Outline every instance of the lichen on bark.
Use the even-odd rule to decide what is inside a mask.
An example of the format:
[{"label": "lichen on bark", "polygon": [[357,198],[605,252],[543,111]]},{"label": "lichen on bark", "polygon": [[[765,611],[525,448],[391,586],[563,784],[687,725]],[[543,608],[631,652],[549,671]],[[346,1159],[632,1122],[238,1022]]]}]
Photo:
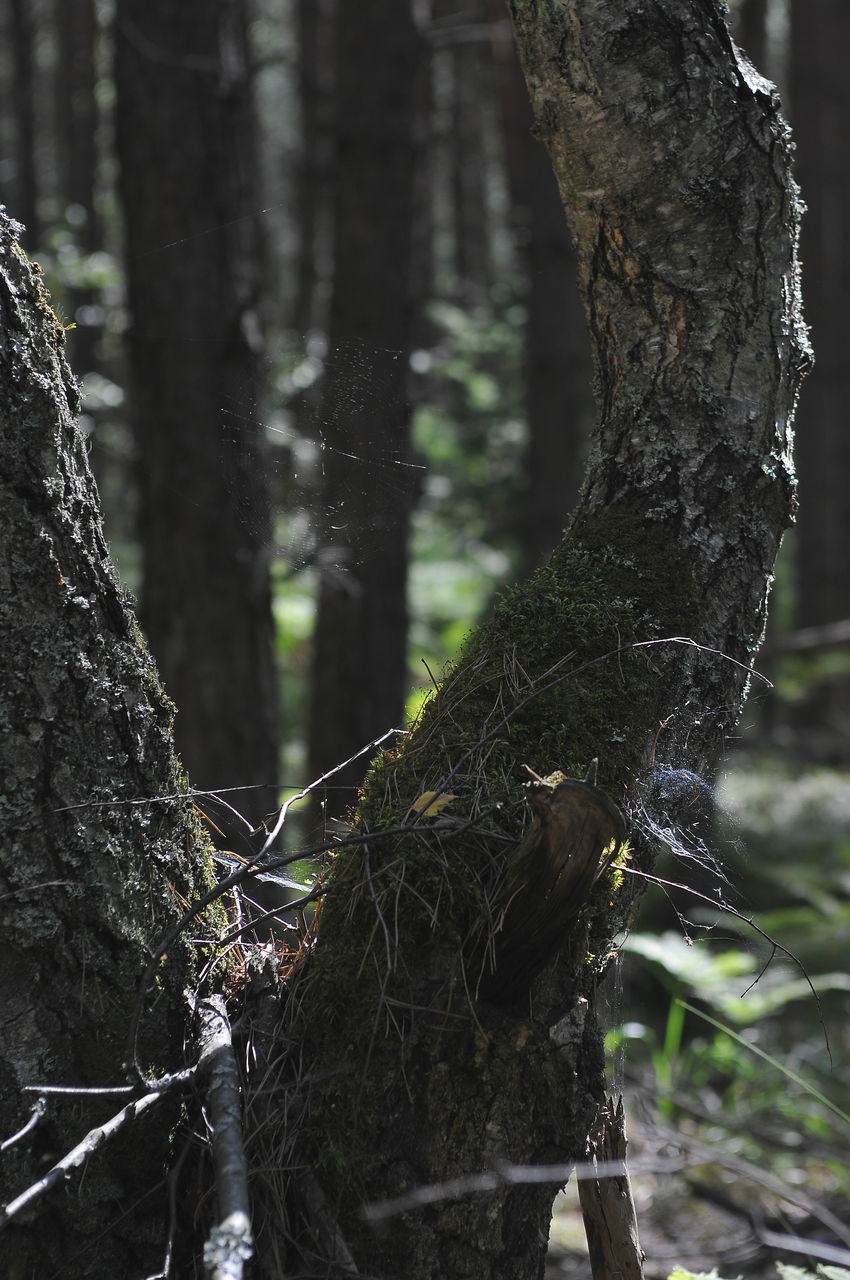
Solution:
[{"label": "lichen on bark", "polygon": [[[20,1088],[37,1084],[104,1086],[124,1083],[129,1020],[140,977],[153,946],[181,911],[184,900],[209,884],[210,863],[171,741],[173,714],[108,555],[84,440],[76,422],[80,392],[62,354],[63,334],[39,276],[18,245],[16,225],[0,210],[0,546],[0,621],[3,676],[0,706],[0,896],[5,946],[0,991],[5,1031],[0,1046],[0,1133],[17,1130],[32,1101]],[[82,1247],[77,1274],[120,1274],[139,1259],[138,1242],[145,1234],[144,1212],[123,1233],[108,1236],[95,1257],[83,1246],[104,1231],[103,1206],[122,1196],[139,1197],[161,1171],[161,1153],[140,1143],[134,1159],[105,1157],[87,1174],[86,1197],[70,1215],[50,1210],[51,1230],[30,1224],[7,1231],[14,1266],[41,1275]],[[182,989],[197,964],[193,948],[178,943],[146,997],[141,1050],[144,1064],[160,1072],[178,1064],[183,1041]],[[49,1140],[58,1156],[81,1136],[77,1105],[58,1101],[50,1108]],[[20,1143],[4,1157],[3,1198],[10,1198],[32,1179],[28,1147]]]}]

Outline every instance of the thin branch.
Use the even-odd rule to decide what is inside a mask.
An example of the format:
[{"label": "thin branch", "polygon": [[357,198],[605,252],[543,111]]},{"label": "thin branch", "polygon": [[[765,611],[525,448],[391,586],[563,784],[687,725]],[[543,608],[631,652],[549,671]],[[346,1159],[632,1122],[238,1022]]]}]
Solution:
[{"label": "thin branch", "polygon": [[71,1086],[38,1084],[22,1086],[22,1092],[35,1092],[41,1095],[54,1094],[66,1096],[86,1096],[121,1095],[130,1094],[136,1091],[137,1086],[131,1085],[105,1087]]},{"label": "thin branch", "polygon": [[208,1099],[219,1218],[204,1246],[204,1263],[211,1280],[242,1280],[244,1262],[253,1255],[254,1249],[251,1229],[247,1163],[243,1145],[239,1074],[233,1049],[230,1025],[223,996],[213,995],[198,1002],[197,1011],[201,1023],[199,1069],[209,1076]]},{"label": "thin branch", "polygon": [[767,678],[753,668],[713,647],[700,644],[689,637],[664,637],[652,640],[633,642],[622,645],[548,680],[514,705],[492,728],[461,756],[435,789],[439,793],[446,792],[453,778],[468,759],[484,745],[502,731],[519,712],[532,702],[554,688],[568,680],[578,676],[600,664],[619,657],[626,652],[670,644],[680,645],[721,658],[762,681],[769,688],[774,687]]},{"label": "thin branch", "polygon": [[[361,1216],[368,1222],[378,1224],[396,1215],[479,1192],[495,1190],[505,1185],[549,1183],[562,1186],[572,1177],[579,1181],[622,1177],[627,1169],[623,1158],[575,1164],[570,1163],[551,1165],[517,1165],[499,1162],[493,1169],[415,1188],[397,1197],[369,1203],[362,1207]],[[681,1158],[673,1160],[655,1159],[630,1161],[631,1172],[672,1173],[681,1171],[684,1163]]]},{"label": "thin branch", "polygon": [[165,1095],[165,1090],[148,1093],[129,1103],[107,1122],[89,1131],[81,1142],[69,1152],[41,1178],[16,1198],[0,1209],[0,1230],[7,1226],[12,1218],[44,1196],[50,1189],[67,1179],[72,1170],[83,1165],[100,1147],[104,1145],[127,1124],[136,1119],[145,1111],[160,1102]]},{"label": "thin branch", "polygon": [[[163,937],[153,952],[140,981],[128,1036],[128,1056],[140,1080],[147,1084],[138,1057],[138,1036],[143,1006],[143,999],[161,958],[169,951],[185,928],[208,906],[233,887],[255,877],[258,872],[272,871],[293,863],[346,847],[361,845],[368,841],[387,838],[410,833],[441,838],[453,838],[475,824],[471,821],[449,830],[442,827],[420,826],[412,822],[405,822],[395,827],[334,838],[291,854],[270,859],[259,865],[254,861],[222,880],[195,902]],[[314,890],[309,897],[318,896],[318,890]]]},{"label": "thin branch", "polygon": [[0,1143],[0,1151],[5,1151],[21,1140],[34,1129],[46,1112],[47,1102],[45,1096],[39,1096],[34,1105],[29,1118],[22,1128]]},{"label": "thin branch", "polygon": [[192,1141],[190,1137],[184,1142],[182,1150],[169,1172],[167,1181],[168,1186],[169,1222],[165,1253],[161,1270],[145,1277],[145,1280],[167,1280],[171,1277],[178,1218],[177,1199],[177,1185],[184,1165],[192,1146]]},{"label": "thin branch", "polygon": [[658,885],[686,892],[699,899],[710,904],[714,909],[730,915],[749,926],[771,946],[771,954],[757,975],[742,994],[742,999],[761,978],[767,969],[777,951],[785,955],[800,971],[814,998],[829,1060],[832,1065],[831,1046],[819,995],[806,968],[794,953],[776,940],[749,917],[723,901],[711,897],[686,884],[669,880],[624,864],[619,870]]}]

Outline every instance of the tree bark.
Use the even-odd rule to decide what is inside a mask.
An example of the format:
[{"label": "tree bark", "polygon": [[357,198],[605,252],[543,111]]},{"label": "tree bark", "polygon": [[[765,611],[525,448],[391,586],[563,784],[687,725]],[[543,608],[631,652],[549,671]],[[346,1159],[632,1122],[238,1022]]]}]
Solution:
[{"label": "tree bark", "polygon": [[[540,1277],[555,1183],[512,1185],[396,1214],[375,1233],[361,1215],[362,1204],[500,1164],[559,1164],[581,1157],[603,1093],[603,1055],[594,1012],[594,995],[653,852],[645,819],[675,824],[697,773],[708,778],[738,713],[762,630],[771,567],[794,504],[789,437],[799,378],[809,356],[799,305],[796,242],[799,208],[790,172],[788,135],[768,86],[739,59],[714,0],[630,0],[604,7],[591,0],[515,0],[512,9],[539,135],[549,149],[573,232],[596,362],[601,413],[579,506],[553,559],[522,586],[504,595],[399,752],[375,763],[357,814],[365,845],[340,850],[328,879],[315,948],[294,978],[289,1031],[299,1050],[291,1060],[289,1130],[270,1139],[295,1168],[313,1167],[326,1207],[362,1273],[375,1277]],[[512,860],[528,847],[523,765],[580,779],[599,756],[599,785],[626,815],[633,844],[627,871],[609,868],[565,918],[560,950],[537,978],[515,973],[503,992],[488,978],[489,1001],[476,998],[496,944]],[[302,1257],[318,1249],[308,1207],[293,1178],[293,1213],[303,1228]],[[417,797],[430,790],[447,800],[437,816]]]},{"label": "tree bark", "polygon": [[[0,750],[4,797],[0,809],[0,878],[4,947],[0,983],[0,1134],[5,1138],[20,1127],[37,1095],[20,1093],[33,1085],[110,1086],[126,1084],[127,1029],[139,978],[154,945],[181,912],[183,900],[203,890],[208,864],[171,741],[172,710],[109,561],[83,439],[75,424],[80,392],[62,356],[63,329],[50,309],[43,286],[15,241],[20,228],[0,213],[0,543],[3,547],[0,661],[3,665]],[[88,1276],[144,1274],[161,1261],[169,1211],[162,1176],[164,1147],[143,1128],[127,1146],[91,1161],[81,1197],[72,1179],[60,1196],[3,1233],[5,1274]],[[4,1153],[0,1201],[7,1202],[47,1169],[105,1114],[102,1100],[50,1100],[47,1119],[37,1126],[33,1140],[18,1143]],[[142,1063],[158,1072],[182,1065],[183,1028],[182,991],[194,970],[193,947],[178,943],[161,968],[157,997],[143,1021]],[[133,1205],[135,1211],[110,1232],[121,1205]]]},{"label": "tree bark", "polygon": [[276,798],[278,723],[269,578],[270,516],[259,409],[258,209],[254,122],[242,0],[198,0],[175,7],[169,0],[119,0],[116,11],[117,138],[126,244],[133,416],[138,438],[143,559],[142,622],[166,684],[178,708],[176,744],[196,786],[203,788],[243,787],[237,805],[256,820],[270,810]]},{"label": "tree bark", "polygon": [[[308,766],[312,778],[337,765],[400,721],[407,689],[407,601],[408,533],[413,496],[407,391],[412,312],[412,241],[416,111],[423,50],[409,0],[370,0],[369,5],[338,5],[336,34],[337,180],[334,213],[334,276],[329,335],[330,354],[322,388],[321,422],[323,469],[320,581],[313,644]],[[330,793],[331,812],[341,813],[353,799],[365,765],[362,760],[333,779],[341,789]]]}]

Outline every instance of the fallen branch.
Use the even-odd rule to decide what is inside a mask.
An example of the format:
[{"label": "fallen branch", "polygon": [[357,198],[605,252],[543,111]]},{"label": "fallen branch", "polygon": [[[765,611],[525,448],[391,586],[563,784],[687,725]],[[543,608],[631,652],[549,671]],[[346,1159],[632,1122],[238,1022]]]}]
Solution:
[{"label": "fallen branch", "polygon": [[199,1069],[209,1077],[207,1096],[211,1129],[211,1143],[215,1169],[219,1219],[204,1247],[204,1263],[211,1280],[242,1280],[244,1262],[253,1255],[254,1250],[250,1219],[247,1165],[242,1138],[240,1080],[232,1043],[231,1030],[223,996],[213,995],[197,1002],[196,1011],[201,1023]]}]

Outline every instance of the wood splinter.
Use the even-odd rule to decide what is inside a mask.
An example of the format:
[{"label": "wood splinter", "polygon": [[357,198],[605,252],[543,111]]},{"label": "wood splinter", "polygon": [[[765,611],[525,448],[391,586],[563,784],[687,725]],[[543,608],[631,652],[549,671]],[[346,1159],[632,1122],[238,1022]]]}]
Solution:
[{"label": "wood splinter", "polygon": [[645,1256],[640,1246],[635,1207],[625,1161],[627,1146],[622,1096],[615,1101],[611,1096],[600,1109],[597,1125],[589,1140],[588,1153],[594,1163],[622,1162],[622,1172],[612,1176],[581,1178],[578,1184],[580,1201],[586,1233],[593,1280],[642,1280]]}]

